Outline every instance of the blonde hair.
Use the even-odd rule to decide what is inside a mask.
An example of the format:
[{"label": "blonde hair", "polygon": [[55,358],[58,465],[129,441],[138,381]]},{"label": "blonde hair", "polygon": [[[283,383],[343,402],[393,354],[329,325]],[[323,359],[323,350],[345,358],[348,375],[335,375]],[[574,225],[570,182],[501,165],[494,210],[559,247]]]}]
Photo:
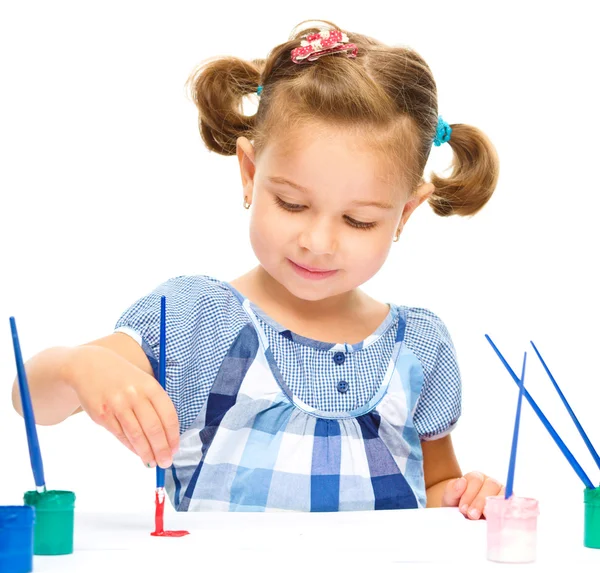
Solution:
[{"label": "blonde hair", "polygon": [[[337,127],[355,130],[370,139],[370,143],[385,152],[386,158],[403,178],[411,192],[423,181],[423,174],[432,146],[438,121],[437,88],[430,68],[418,53],[407,47],[389,46],[367,36],[343,30],[328,21],[320,21],[318,27],[302,28],[303,23],[296,26],[288,41],[276,46],[266,58],[249,61],[234,57],[213,58],[200,64],[190,76],[186,84],[199,113],[199,127],[202,138],[209,150],[224,155],[235,155],[237,137],[244,136],[253,141],[257,155],[271,136],[315,121]],[[431,181],[436,189],[428,201],[435,213],[441,216],[475,214],[488,202],[498,182],[499,162],[495,147],[481,130],[466,124],[451,124],[452,131],[449,143],[454,153],[451,173],[445,178],[432,172]],[[343,53],[328,55],[308,64],[295,64],[291,58],[291,50],[299,45],[303,37],[324,28],[340,29],[358,49],[357,57],[352,59]],[[243,113],[243,98],[256,92],[259,85],[263,88],[256,114],[249,116]]]}]

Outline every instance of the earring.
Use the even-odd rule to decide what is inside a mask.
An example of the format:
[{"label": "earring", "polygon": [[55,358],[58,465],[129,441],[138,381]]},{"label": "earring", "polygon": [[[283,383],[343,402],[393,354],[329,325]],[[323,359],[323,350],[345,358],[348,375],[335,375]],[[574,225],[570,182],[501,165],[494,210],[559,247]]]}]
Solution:
[{"label": "earring", "polygon": [[244,203],[243,205],[246,210],[248,210],[252,204],[247,201],[247,197],[245,195],[244,199]]},{"label": "earring", "polygon": [[401,234],[401,229],[398,229],[393,240],[393,242],[398,242],[400,234]]}]

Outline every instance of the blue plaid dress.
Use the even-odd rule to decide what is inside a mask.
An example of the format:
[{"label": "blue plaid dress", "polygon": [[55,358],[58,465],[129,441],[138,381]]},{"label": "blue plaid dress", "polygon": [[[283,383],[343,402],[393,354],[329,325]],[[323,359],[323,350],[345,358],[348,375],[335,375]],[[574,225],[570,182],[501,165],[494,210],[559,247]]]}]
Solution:
[{"label": "blue plaid dress", "polygon": [[173,278],[133,304],[119,319],[115,330],[129,334],[141,344],[157,376],[159,335],[160,295],[167,297],[167,391],[177,410],[181,425],[180,448],[167,475],[166,488],[174,507],[180,511],[324,511],[417,508],[426,505],[421,440],[436,439],[451,431],[460,415],[461,384],[454,348],[445,326],[437,316],[427,310],[391,304],[388,316],[373,334],[357,345],[324,343],[297,335],[276,322],[227,283],[204,275]]}]

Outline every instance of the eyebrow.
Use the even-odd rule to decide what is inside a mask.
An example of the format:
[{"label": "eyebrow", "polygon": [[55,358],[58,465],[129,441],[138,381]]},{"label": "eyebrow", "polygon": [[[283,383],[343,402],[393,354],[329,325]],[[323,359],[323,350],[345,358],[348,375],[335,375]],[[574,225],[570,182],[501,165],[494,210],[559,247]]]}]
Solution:
[{"label": "eyebrow", "polygon": [[[383,209],[392,209],[395,207],[391,204],[386,202],[372,201],[368,201],[353,201],[350,205],[354,206],[369,207],[369,206],[376,207]],[[282,177],[273,176],[272,178],[271,176],[267,178],[273,183],[287,185],[296,189],[304,193],[310,194],[310,191],[308,189],[290,181]]]}]

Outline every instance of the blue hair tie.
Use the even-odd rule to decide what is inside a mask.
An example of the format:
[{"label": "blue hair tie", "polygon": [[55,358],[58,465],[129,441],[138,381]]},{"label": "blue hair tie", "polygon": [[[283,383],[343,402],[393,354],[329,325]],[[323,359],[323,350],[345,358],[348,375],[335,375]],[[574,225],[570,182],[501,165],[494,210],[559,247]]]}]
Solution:
[{"label": "blue hair tie", "polygon": [[256,92],[257,95],[260,96],[263,90],[263,86],[261,85],[259,85]]},{"label": "blue hair tie", "polygon": [[449,141],[451,136],[452,129],[449,124],[444,121],[441,116],[439,116],[436,130],[436,134],[434,140],[434,145],[439,146]]}]

